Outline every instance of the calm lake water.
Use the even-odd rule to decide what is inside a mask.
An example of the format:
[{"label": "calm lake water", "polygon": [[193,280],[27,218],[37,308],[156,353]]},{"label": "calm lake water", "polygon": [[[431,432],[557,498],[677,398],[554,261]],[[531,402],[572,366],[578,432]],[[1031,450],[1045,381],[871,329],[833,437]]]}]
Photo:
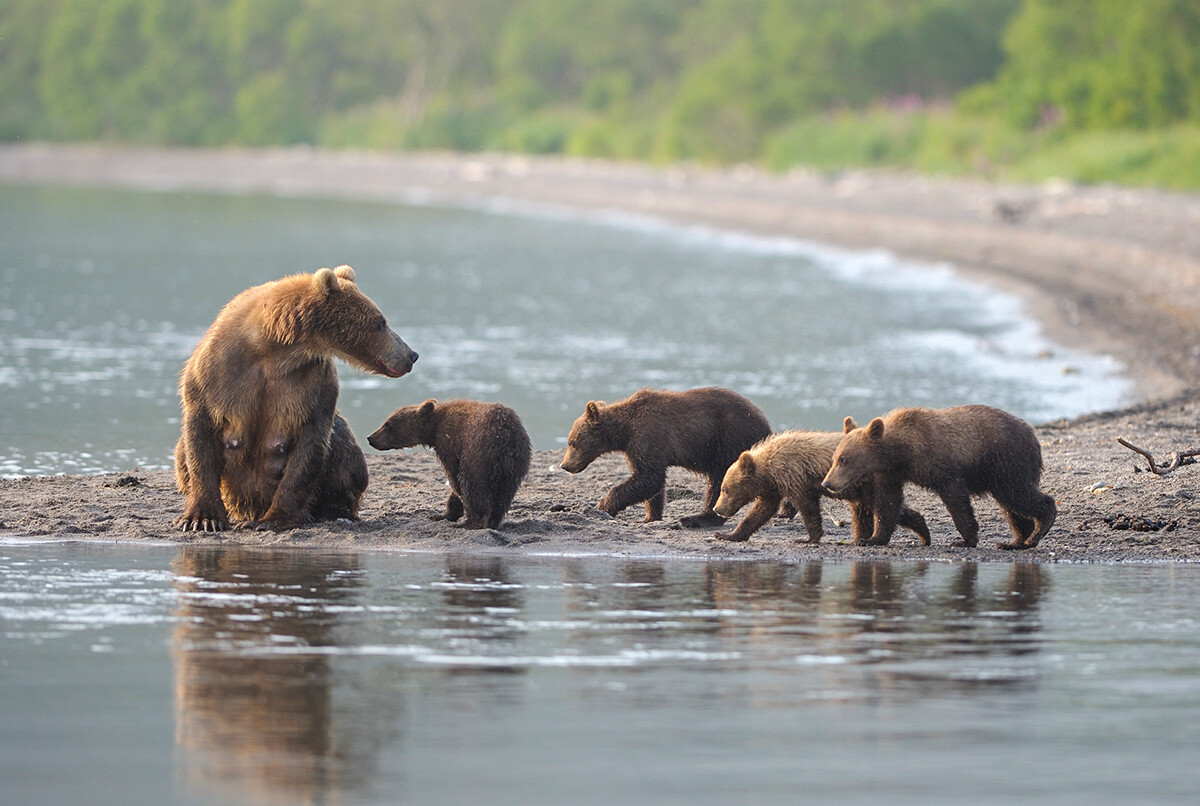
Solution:
[{"label": "calm lake water", "polygon": [[168,466],[178,431],[177,371],[222,305],[245,287],[292,273],[349,262],[402,337],[422,355],[412,375],[392,381],[342,366],[341,407],[361,441],[397,406],[432,397],[469,397],[506,402],[521,414],[537,449],[561,447],[571,423],[589,399],[616,400],[644,386],[667,388],[725,385],[754,399],[777,428],[837,429],[846,414],[866,419],[896,406],[990,402],[1035,421],[1113,406],[1130,387],[1111,360],[1066,352],[1046,344],[1015,299],[957,279],[944,267],[906,265],[883,253],[844,253],[793,240],[757,238],[612,215],[587,218],[539,210],[459,210],[287,199],[0,187],[0,475],[92,472]]},{"label": "calm lake water", "polygon": [[711,803],[878,802],[1193,803],[1200,786],[1200,567],[813,562],[795,565],[569,558],[520,558],[101,546],[8,542],[0,543],[0,799],[4,803],[274,802],[279,803]]},{"label": "calm lake water", "polygon": [[[1192,803],[1200,786],[1200,568],[1185,566],[1083,567],[897,563],[758,564],[139,547],[0,540],[0,803],[631,803],[1111,801]],[[500,400],[518,409],[538,449],[558,448],[587,399],[620,399],[639,388],[726,385],[756,400],[775,426],[836,429],[847,413],[865,419],[897,406],[989,402],[1035,421],[1116,405],[1130,387],[1113,361],[1048,346],[1014,299],[956,279],[946,268],[902,264],[889,257],[612,216],[579,217],[546,210],[460,210],[278,199],[0,187],[0,476],[167,467],[178,430],[177,371],[221,306],[250,284],[346,262],[421,358],[413,374],[397,382],[342,368],[341,407],[361,439],[397,406],[435,396]]]}]

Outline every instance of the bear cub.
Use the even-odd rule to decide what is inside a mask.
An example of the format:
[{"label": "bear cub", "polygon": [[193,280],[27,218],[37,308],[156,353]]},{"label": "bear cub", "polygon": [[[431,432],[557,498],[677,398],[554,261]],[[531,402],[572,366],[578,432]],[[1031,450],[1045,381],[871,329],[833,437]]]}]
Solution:
[{"label": "bear cub", "polygon": [[421,445],[432,447],[447,476],[451,489],[444,516],[445,520],[456,522],[466,514],[460,526],[467,529],[498,529],[530,467],[531,445],[527,432],[515,411],[500,404],[466,400],[437,401],[431,398],[423,403],[399,408],[368,438],[368,444],[379,450],[399,449]]},{"label": "bear cub", "polygon": [[630,506],[644,501],[647,522],[661,520],[665,501],[665,490],[668,467],[678,466],[706,476],[709,482],[702,511],[680,519],[681,525],[691,528],[724,524],[725,519],[713,511],[726,469],[745,451],[771,434],[771,428],[764,414],[746,398],[724,388],[710,387],[679,392],[644,389],[617,403],[589,402],[568,433],[568,448],[560,466],[569,473],[578,473],[604,453],[623,451],[633,475],[610,491],[598,504],[598,508],[613,516]]},{"label": "bear cub", "polygon": [[[811,543],[818,543],[824,537],[820,499],[822,495],[833,497],[821,484],[831,466],[833,455],[842,438],[842,433],[786,431],[767,438],[742,454],[725,473],[715,511],[721,516],[730,517],[753,500],[754,504],[738,526],[731,533],[715,535],[719,540],[746,541],[789,502],[800,513]],[[851,510],[853,541],[855,545],[869,544],[873,529],[873,493],[868,480],[838,496],[846,500]],[[920,513],[906,506],[901,509],[900,523],[916,533],[924,546],[930,544],[930,537],[924,518]]]},{"label": "bear cub", "polygon": [[180,387],[182,403],[181,435],[174,452],[176,485],[185,497],[184,513],[175,521],[184,531],[220,531],[231,526],[282,529],[316,520],[355,518],[368,481],[364,453],[336,408],[339,386],[333,359],[338,357],[368,372],[397,378],[410,371],[418,357],[391,328],[375,303],[359,290],[349,265],[286,277],[245,290],[224,306],[184,366]]},{"label": "bear cub", "polygon": [[906,408],[893,411],[861,428],[848,416],[844,424],[845,433],[823,485],[834,494],[870,479],[875,487],[874,540],[886,540],[896,526],[904,483],[910,482],[934,491],[945,505],[966,547],[977,546],[979,526],[970,500],[973,495],[990,494],[1001,508],[1013,535],[1012,543],[996,544],[1003,549],[1033,549],[1054,524],[1057,513],[1055,500],[1038,489],[1043,465],[1040,445],[1033,429],[1021,419],[994,407],[974,405],[940,409]]}]

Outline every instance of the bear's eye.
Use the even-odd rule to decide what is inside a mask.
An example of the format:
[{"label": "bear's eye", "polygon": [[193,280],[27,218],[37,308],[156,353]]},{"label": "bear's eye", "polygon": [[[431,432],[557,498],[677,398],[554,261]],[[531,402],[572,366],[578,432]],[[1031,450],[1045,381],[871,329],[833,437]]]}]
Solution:
[{"label": "bear's eye", "polygon": [[387,323],[385,318],[381,316],[376,320],[375,325],[375,329],[381,331],[387,328]]}]

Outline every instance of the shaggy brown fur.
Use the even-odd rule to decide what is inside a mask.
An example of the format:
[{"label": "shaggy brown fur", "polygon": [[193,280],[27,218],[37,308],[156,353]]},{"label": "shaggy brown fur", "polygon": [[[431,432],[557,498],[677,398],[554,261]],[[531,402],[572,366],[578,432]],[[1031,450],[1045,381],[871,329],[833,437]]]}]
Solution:
[{"label": "shaggy brown fur", "polygon": [[343,266],[265,283],[242,292],[223,308],[185,365],[181,377],[182,433],[175,450],[175,482],[185,497],[184,513],[175,522],[185,530],[218,531],[228,528],[231,520],[240,527],[286,528],[316,519],[355,518],[368,479],[364,456],[344,419],[336,411],[339,384],[332,358],[339,357],[370,372],[397,378],[410,371],[418,356],[388,326],[377,306],[357,288],[353,269]]},{"label": "shaggy brown fur", "polygon": [[979,528],[971,502],[971,495],[991,494],[1002,510],[1013,534],[1013,542],[999,545],[1002,549],[1033,549],[1053,525],[1058,511],[1054,499],[1039,490],[1042,462],[1041,449],[1034,431],[1027,423],[997,408],[975,405],[936,410],[917,408],[898,409],[860,429],[849,416],[845,422],[845,433],[823,485],[835,494],[865,480],[873,480],[876,492],[874,541],[886,539],[895,528],[904,483],[911,482],[934,491],[942,499],[966,546],[977,546]]},{"label": "shaggy brown fur", "polygon": [[612,516],[634,504],[645,501],[646,522],[661,520],[665,501],[667,467],[678,466],[705,475],[709,482],[703,509],[699,514],[681,518],[681,524],[689,528],[723,524],[725,519],[713,512],[725,471],[743,451],[770,435],[771,429],[765,415],[747,399],[726,389],[711,387],[678,392],[644,389],[617,403],[590,402],[571,428],[562,468],[574,474],[583,470],[598,456],[615,451],[624,452],[633,475],[612,489],[597,506]]},{"label": "shaggy brown fur", "polygon": [[[822,480],[831,467],[833,455],[842,438],[842,433],[787,431],[772,436],[742,454],[725,474],[715,510],[721,516],[730,517],[751,501],[755,504],[732,533],[716,535],[719,539],[744,542],[780,510],[781,504],[789,502],[800,512],[811,543],[818,543],[824,535],[820,501],[821,495],[832,496],[822,485]],[[864,481],[859,486],[836,496],[846,500],[851,508],[853,543],[859,545],[870,542],[874,524],[873,495],[869,481]],[[930,536],[923,516],[905,505],[901,510],[898,522],[917,533],[924,545],[930,545]]]},{"label": "shaggy brown fur", "polygon": [[469,529],[498,529],[528,471],[532,452],[529,437],[517,414],[505,405],[467,400],[453,400],[440,403],[432,399],[421,404],[399,408],[367,440],[377,450],[399,449],[420,445],[432,446],[445,472],[451,488],[444,519],[455,522],[466,515],[461,527]]}]

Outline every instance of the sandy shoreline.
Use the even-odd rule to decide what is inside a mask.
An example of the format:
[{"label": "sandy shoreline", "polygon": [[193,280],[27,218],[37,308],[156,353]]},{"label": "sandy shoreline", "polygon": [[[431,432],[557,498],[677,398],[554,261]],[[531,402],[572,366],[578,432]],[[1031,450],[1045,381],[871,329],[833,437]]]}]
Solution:
[{"label": "sandy shoreline", "polygon": [[[831,177],[799,172],[778,178],[746,168],[718,171],[492,155],[322,153],[299,149],[262,152],[152,150],[92,146],[0,145],[0,183],[86,185],[147,190],[266,194],[473,206],[534,205],[569,211],[643,215],[686,224],[808,239],[853,248],[885,248],[909,259],[951,263],[965,275],[1020,294],[1055,342],[1114,355],[1126,364],[1146,405],[1039,426],[1047,467],[1044,486],[1060,501],[1060,519],[1039,550],[1015,555],[990,548],[952,549],[953,530],[939,502],[917,493],[913,499],[929,518],[935,544],[926,550],[905,534],[884,550],[848,546],[843,504],[828,503],[829,533],[820,546],[797,543],[801,525],[779,521],[742,546],[720,543],[676,524],[697,503],[703,484],[685,473],[672,476],[666,522],[646,525],[631,511],[611,520],[593,505],[626,470],[615,456],[575,477],[553,469],[559,456],[541,451],[502,532],[467,532],[427,518],[441,508],[445,487],[431,453],[371,455],[372,482],[359,524],[324,524],[280,534],[233,532],[216,539],[223,543],[383,549],[711,557],[796,561],[810,558],[1085,561],[1200,560],[1200,523],[1192,493],[1200,468],[1186,466],[1163,478],[1133,470],[1145,461],[1113,441],[1121,434],[1159,455],[1200,444],[1195,434],[1200,411],[1187,393],[1200,385],[1200,196],[1101,187],[1011,186],[890,174],[852,173]],[[166,471],[133,472],[103,476],[36,478],[0,482],[0,534],[133,541],[194,541],[169,526],[182,504]],[[1006,537],[1002,520],[990,500],[977,505],[986,546]]]}]

